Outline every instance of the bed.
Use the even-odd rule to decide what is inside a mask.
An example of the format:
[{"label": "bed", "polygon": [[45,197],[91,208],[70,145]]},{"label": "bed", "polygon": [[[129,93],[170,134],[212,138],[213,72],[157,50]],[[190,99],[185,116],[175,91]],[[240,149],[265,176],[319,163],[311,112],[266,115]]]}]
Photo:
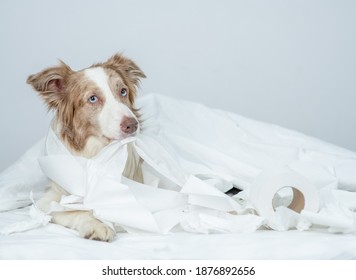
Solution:
[{"label": "bed", "polygon": [[[25,154],[20,160],[0,174],[0,229],[5,229],[14,224],[22,230],[13,230],[11,234],[0,234],[0,259],[7,259],[356,259],[356,244],[355,240],[356,224],[356,153],[291,130],[253,120],[231,113],[206,107],[201,104],[178,100],[158,95],[148,95],[138,99],[138,106],[142,108],[143,124],[143,133],[157,135],[185,172],[213,183],[221,191],[241,190],[238,194],[234,193],[228,197],[244,200],[245,210],[254,206],[247,206],[255,179],[262,172],[286,166],[309,180],[317,190],[320,203],[315,218],[310,220],[308,226],[293,225],[281,230],[272,230],[264,223],[252,230],[216,230],[199,231],[179,230],[175,228],[164,233],[146,232],[134,230],[120,232],[112,243],[87,240],[78,237],[77,232],[52,223],[27,229],[24,225],[28,220],[32,202],[30,197],[38,198],[43,192],[47,181],[38,164],[39,153],[43,153],[44,139]],[[184,116],[171,112],[185,112]]]}]

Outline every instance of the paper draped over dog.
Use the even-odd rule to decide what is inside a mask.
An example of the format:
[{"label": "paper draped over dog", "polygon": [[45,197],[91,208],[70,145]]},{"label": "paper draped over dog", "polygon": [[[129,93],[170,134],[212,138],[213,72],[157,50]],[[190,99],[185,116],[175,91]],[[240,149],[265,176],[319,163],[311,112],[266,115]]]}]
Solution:
[{"label": "paper draped over dog", "polygon": [[[51,129],[46,138],[33,147],[16,163],[0,174],[0,210],[8,210],[29,205],[31,192],[38,198],[50,178],[70,194],[62,197],[60,203],[52,202],[50,213],[41,213],[34,204],[29,212],[32,219],[3,229],[2,233],[16,232],[44,225],[49,222],[51,211],[89,210],[93,212],[94,216],[114,227],[119,227],[129,232],[141,232],[164,233],[180,230],[203,233],[222,232],[252,232],[264,226],[278,230],[297,228],[302,230],[320,226],[327,228],[332,232],[356,232],[356,154],[352,152],[290,130],[245,118],[228,112],[211,109],[196,103],[180,101],[157,95],[148,95],[138,100],[142,116],[142,131],[138,136],[111,143],[91,160],[71,155]],[[144,185],[122,177],[128,155],[128,150],[133,148],[143,160]],[[298,210],[287,206],[292,195],[281,192],[275,196],[270,195],[282,187],[292,187],[301,192],[302,201]],[[240,193],[233,195],[224,194],[234,188],[242,189]]]}]

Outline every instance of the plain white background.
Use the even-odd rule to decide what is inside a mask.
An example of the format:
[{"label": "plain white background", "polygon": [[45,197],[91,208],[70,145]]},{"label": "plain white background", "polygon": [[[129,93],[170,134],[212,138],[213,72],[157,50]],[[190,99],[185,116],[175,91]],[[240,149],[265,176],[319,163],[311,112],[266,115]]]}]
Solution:
[{"label": "plain white background", "polygon": [[186,0],[167,1],[161,0],[115,0],[95,1],[63,0],[59,1],[37,0],[1,0],[0,5],[0,84],[1,88],[0,119],[0,170],[4,169],[46,133],[51,117],[40,99],[25,82],[27,76],[57,63],[57,59],[62,59],[74,69],[78,70],[97,62],[105,60],[115,52],[122,51],[137,62],[149,77],[143,81],[140,95],[155,92],[170,96],[201,102],[209,106],[229,110],[249,117],[294,129],[355,151],[356,147],[355,110],[356,96],[356,1],[326,1],[300,0],[296,1]]}]

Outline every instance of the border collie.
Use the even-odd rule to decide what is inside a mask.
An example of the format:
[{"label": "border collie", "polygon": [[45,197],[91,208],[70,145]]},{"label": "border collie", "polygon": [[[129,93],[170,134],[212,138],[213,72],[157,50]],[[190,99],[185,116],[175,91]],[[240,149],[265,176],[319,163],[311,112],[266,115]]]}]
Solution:
[{"label": "border collie", "polygon": [[[28,77],[27,81],[39,94],[44,100],[50,110],[54,110],[56,114],[52,126],[54,131],[72,154],[88,158],[95,156],[104,147],[114,140],[121,140],[129,136],[133,136],[140,131],[139,115],[134,103],[140,78],[145,78],[143,71],[131,60],[117,53],[105,62],[92,65],[88,68],[78,71],[74,71],[61,61],[59,66],[49,68]],[[90,211],[71,211],[69,212],[52,212],[52,222],[78,231],[80,235],[85,238],[111,242],[116,234],[109,226],[95,218]],[[65,190],[52,181],[44,196],[38,203],[40,209],[47,212],[52,201],[59,202],[63,194],[68,195]],[[130,155],[123,175],[139,181],[142,176],[139,166],[130,163]]]}]

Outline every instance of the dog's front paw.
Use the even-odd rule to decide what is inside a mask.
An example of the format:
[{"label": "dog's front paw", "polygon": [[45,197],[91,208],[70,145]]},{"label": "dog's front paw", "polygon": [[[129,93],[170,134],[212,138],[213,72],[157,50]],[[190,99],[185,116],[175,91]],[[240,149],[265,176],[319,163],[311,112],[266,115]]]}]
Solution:
[{"label": "dog's front paw", "polygon": [[109,242],[110,242],[114,239],[115,233],[109,226],[97,220],[93,220],[85,223],[79,230],[79,235],[87,239],[94,240]]}]

